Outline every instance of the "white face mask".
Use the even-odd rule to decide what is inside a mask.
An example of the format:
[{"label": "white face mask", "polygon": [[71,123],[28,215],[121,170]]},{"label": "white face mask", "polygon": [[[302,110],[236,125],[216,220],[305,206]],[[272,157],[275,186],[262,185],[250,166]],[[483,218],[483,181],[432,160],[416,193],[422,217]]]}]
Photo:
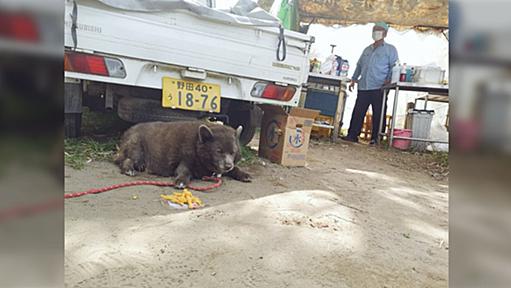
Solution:
[{"label": "white face mask", "polygon": [[376,41],[383,39],[383,31],[382,31],[377,30],[372,32],[372,38],[375,42]]}]

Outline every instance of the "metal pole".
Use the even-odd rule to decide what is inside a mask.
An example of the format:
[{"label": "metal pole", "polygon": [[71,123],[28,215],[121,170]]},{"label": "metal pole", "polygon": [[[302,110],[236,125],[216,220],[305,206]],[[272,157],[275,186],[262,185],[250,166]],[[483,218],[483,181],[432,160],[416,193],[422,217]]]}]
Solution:
[{"label": "metal pole", "polygon": [[393,141],[393,136],[394,132],[395,124],[396,119],[395,118],[397,107],[399,90],[399,86],[396,86],[394,100],[392,114],[390,134],[389,139],[388,148],[389,150],[392,145]]},{"label": "metal pole", "polygon": [[422,138],[406,137],[398,136],[394,136],[394,139],[398,139],[409,140],[423,142],[440,143],[448,144],[449,143],[448,141],[440,140],[426,139]]},{"label": "metal pole", "polygon": [[377,144],[380,144],[383,137],[381,134],[382,134],[383,122],[384,117],[386,117],[386,115],[384,115],[385,111],[385,106],[387,98],[387,93],[388,89],[385,89],[383,90],[382,105],[380,119],[379,125],[378,126],[379,130],[378,131]]},{"label": "metal pole", "polygon": [[338,103],[337,101],[336,114],[335,112],[333,127],[334,125],[333,133],[331,137],[331,141],[333,142],[337,141],[338,136],[341,128],[341,122],[343,117],[344,105],[345,105],[344,100],[346,93],[346,85],[345,80],[341,80],[339,86]]}]

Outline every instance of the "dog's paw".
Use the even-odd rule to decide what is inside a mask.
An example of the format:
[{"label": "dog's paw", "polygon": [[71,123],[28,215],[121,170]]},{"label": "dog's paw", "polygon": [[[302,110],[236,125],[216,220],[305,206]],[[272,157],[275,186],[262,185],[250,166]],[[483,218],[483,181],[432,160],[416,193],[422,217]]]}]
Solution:
[{"label": "dog's paw", "polygon": [[142,172],[145,171],[146,167],[145,164],[137,164],[139,165],[135,165],[135,170],[140,171],[138,172]]},{"label": "dog's paw", "polygon": [[183,189],[187,187],[190,182],[190,179],[184,176],[180,176],[182,177],[177,177],[175,180],[175,188],[179,189]]},{"label": "dog's paw", "polygon": [[247,173],[242,171],[239,171],[237,174],[235,179],[242,182],[252,182],[252,178],[251,178],[250,174]]},{"label": "dog's paw", "polygon": [[131,176],[132,177],[136,175],[136,174],[135,170],[130,169],[125,171],[124,170],[124,174],[128,176]]}]

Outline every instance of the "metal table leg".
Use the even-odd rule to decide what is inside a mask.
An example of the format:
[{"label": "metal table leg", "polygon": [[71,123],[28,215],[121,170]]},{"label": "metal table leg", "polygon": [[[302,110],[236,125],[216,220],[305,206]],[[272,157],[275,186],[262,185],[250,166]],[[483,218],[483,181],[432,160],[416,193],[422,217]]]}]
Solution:
[{"label": "metal table leg", "polygon": [[398,101],[399,87],[398,85],[395,89],[394,101],[393,106],[391,123],[390,130],[390,134],[389,138],[388,149],[392,146],[395,124],[396,119],[395,118],[397,107]]},{"label": "metal table leg", "polygon": [[386,115],[384,115],[385,111],[385,106],[387,99],[387,95],[388,89],[384,89],[383,93],[382,104],[380,120],[379,125],[378,135],[377,140],[377,144],[380,144],[383,137],[384,136],[380,135],[382,133],[383,123],[383,119],[385,119]]},{"label": "metal table leg", "polygon": [[337,103],[336,112],[334,116],[334,121],[333,125],[334,127],[331,139],[332,142],[336,142],[337,138],[338,138],[341,127],[340,123],[341,123],[343,116],[345,101],[344,101],[346,93],[346,83],[342,81],[340,82],[339,88],[338,99]]}]

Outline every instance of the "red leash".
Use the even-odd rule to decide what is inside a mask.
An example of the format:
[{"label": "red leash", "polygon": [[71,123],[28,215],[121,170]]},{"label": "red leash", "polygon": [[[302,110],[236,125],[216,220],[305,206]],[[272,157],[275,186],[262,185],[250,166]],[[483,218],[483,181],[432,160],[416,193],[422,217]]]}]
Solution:
[{"label": "red leash", "polygon": [[[0,211],[0,223],[7,220],[24,216],[29,216],[62,207],[63,203],[61,199],[56,199],[46,202],[20,206],[15,207]],[[74,198],[90,194],[96,194],[124,187],[146,185],[150,185],[164,187],[174,187],[175,183],[171,182],[157,181],[134,181],[125,183],[113,185],[101,188],[96,188],[81,192],[71,193],[64,194],[64,198],[67,199]],[[207,191],[221,186],[222,182],[221,178],[211,177],[205,177],[201,180],[215,183],[208,185],[199,187],[193,186],[188,186],[189,189],[197,191]]]},{"label": "red leash", "polygon": [[[120,184],[113,185],[101,188],[96,188],[81,192],[70,193],[64,194],[64,198],[67,199],[79,197],[90,194],[97,194],[116,189],[125,187],[146,185],[150,185],[164,187],[172,187],[176,186],[174,182],[154,181],[142,180],[144,181],[136,181],[128,182]],[[203,177],[202,179],[203,181],[214,182],[213,184],[205,186],[198,187],[194,186],[188,186],[189,189],[197,191],[205,191],[213,189],[221,186],[222,182],[221,178],[211,177]]]}]

